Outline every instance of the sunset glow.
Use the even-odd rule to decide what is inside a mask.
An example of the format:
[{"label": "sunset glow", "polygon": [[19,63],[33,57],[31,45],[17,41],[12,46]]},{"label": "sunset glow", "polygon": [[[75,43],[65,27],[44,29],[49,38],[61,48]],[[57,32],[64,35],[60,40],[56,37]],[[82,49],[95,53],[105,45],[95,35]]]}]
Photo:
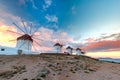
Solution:
[{"label": "sunset glow", "polygon": [[[8,31],[9,30],[16,31],[16,28],[12,26],[9,26],[9,27],[5,25],[0,25],[0,43],[3,47],[4,46],[14,47],[16,43],[16,40],[15,40],[17,36],[17,34],[14,34]],[[12,40],[13,40],[13,41],[12,42]]]},{"label": "sunset glow", "polygon": [[85,55],[96,58],[120,58],[120,51],[113,51],[111,52],[90,52]]}]

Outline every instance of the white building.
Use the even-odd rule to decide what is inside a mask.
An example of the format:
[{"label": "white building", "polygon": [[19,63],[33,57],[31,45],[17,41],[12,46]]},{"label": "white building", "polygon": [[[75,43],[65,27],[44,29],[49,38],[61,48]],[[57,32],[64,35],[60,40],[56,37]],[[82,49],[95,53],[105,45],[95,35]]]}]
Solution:
[{"label": "white building", "polygon": [[66,48],[66,52],[71,55],[72,55],[73,51],[73,48],[69,46]]},{"label": "white building", "polygon": [[0,46],[0,55],[12,55],[10,54],[15,55],[19,54],[17,55],[28,54],[39,54],[39,52],[35,52],[26,50],[21,50],[17,48],[12,47]]},{"label": "white building", "polygon": [[11,54],[15,54],[16,56],[16,54],[20,55],[25,54],[33,54],[31,53],[35,54],[38,52],[34,52],[32,51],[32,47],[33,39],[31,38],[32,37],[27,34],[24,35],[17,38],[17,43],[15,48],[11,47],[0,46],[0,54],[7,54],[7,55]]},{"label": "white building", "polygon": [[76,55],[83,55],[84,52],[82,52],[82,49],[78,48],[76,50]]},{"label": "white building", "polygon": [[62,49],[61,50],[62,46],[62,45],[58,43],[57,42],[54,46],[55,48],[55,52],[59,53],[63,52],[61,51]]},{"label": "white building", "polygon": [[12,55],[17,54],[18,49],[16,48],[3,46],[0,46],[0,55],[7,55],[14,54]]},{"label": "white building", "polygon": [[33,40],[30,35],[26,34],[25,35],[18,37],[17,40],[16,48],[20,49],[21,50],[30,50],[31,52]]}]

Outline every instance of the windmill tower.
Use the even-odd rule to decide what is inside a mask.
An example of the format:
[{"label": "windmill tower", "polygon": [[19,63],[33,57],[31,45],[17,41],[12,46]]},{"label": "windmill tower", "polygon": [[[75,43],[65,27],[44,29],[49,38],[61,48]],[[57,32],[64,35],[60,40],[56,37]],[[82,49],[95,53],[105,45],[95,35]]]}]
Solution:
[{"label": "windmill tower", "polygon": [[57,36],[58,37],[55,37],[54,41],[55,39],[54,43],[53,41],[54,45],[55,52],[60,53],[61,53],[65,52],[66,48],[65,50],[65,46],[68,42],[65,37],[61,36],[62,34],[62,32],[59,32]]},{"label": "windmill tower", "polygon": [[81,50],[83,49],[78,48],[76,50],[76,55],[84,55],[85,53],[85,52]]},{"label": "windmill tower", "polygon": [[32,29],[32,23],[31,26],[26,26],[24,22],[22,20],[23,27],[19,27],[17,24],[13,23],[15,25],[20,32],[21,30],[21,33],[7,30],[12,33],[14,33],[20,35],[20,36],[16,38],[17,41],[16,46],[17,50],[18,48],[18,54],[24,54],[22,53],[26,54],[34,51],[32,51],[33,49],[36,50],[36,45],[39,46],[41,46],[39,42],[44,40],[41,39],[37,37],[41,35],[37,35],[35,34],[38,30],[37,28],[34,32]]},{"label": "windmill tower", "polygon": [[73,48],[69,46],[66,48],[66,52],[71,55],[72,55],[73,51]]},{"label": "windmill tower", "polygon": [[61,43],[57,43],[53,46],[55,47],[55,51],[58,53],[61,53],[61,49],[63,45],[59,44]]},{"label": "windmill tower", "polygon": [[79,48],[77,48],[76,51],[76,55],[83,55],[81,53],[81,49]]},{"label": "windmill tower", "polygon": [[[23,35],[17,38],[17,42],[16,47],[17,48],[24,50],[31,50],[32,48],[33,40],[30,35],[26,34]],[[22,46],[21,43],[24,43]]]}]

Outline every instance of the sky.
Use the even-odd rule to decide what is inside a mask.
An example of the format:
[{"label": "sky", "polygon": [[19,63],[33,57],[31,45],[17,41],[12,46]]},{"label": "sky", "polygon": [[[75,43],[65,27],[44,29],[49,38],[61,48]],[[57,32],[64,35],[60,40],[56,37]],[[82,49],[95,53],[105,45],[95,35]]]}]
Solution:
[{"label": "sky", "polygon": [[42,46],[42,50],[47,51],[53,50],[53,44],[57,41],[61,39],[61,43],[62,42],[67,46],[69,45],[75,48],[79,47],[83,49],[86,53],[86,55],[94,57],[105,57],[116,58],[120,58],[120,4],[120,0],[8,0],[0,0],[0,45],[5,46],[15,47],[16,43],[16,38],[21,35],[19,35],[9,31],[12,31],[22,33],[22,32],[11,23],[15,22],[18,25],[23,29],[21,22],[22,22],[23,20],[28,27],[31,23],[32,25],[34,30],[38,29],[36,33],[37,34],[42,35],[36,38],[40,38],[44,39],[43,43],[41,40],[40,42]]}]

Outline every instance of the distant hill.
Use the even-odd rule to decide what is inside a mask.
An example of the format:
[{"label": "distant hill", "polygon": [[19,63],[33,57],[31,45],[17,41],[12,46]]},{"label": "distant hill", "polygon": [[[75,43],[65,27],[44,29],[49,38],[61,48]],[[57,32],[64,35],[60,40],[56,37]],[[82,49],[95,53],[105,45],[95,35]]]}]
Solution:
[{"label": "distant hill", "polygon": [[120,64],[106,62],[100,61],[96,59],[84,56],[77,56],[62,54],[43,54],[39,55],[32,55],[12,56],[0,56],[0,80],[119,80],[120,78]]},{"label": "distant hill", "polygon": [[115,62],[120,63],[120,59],[116,59],[110,58],[99,58],[99,60],[104,61]]}]

